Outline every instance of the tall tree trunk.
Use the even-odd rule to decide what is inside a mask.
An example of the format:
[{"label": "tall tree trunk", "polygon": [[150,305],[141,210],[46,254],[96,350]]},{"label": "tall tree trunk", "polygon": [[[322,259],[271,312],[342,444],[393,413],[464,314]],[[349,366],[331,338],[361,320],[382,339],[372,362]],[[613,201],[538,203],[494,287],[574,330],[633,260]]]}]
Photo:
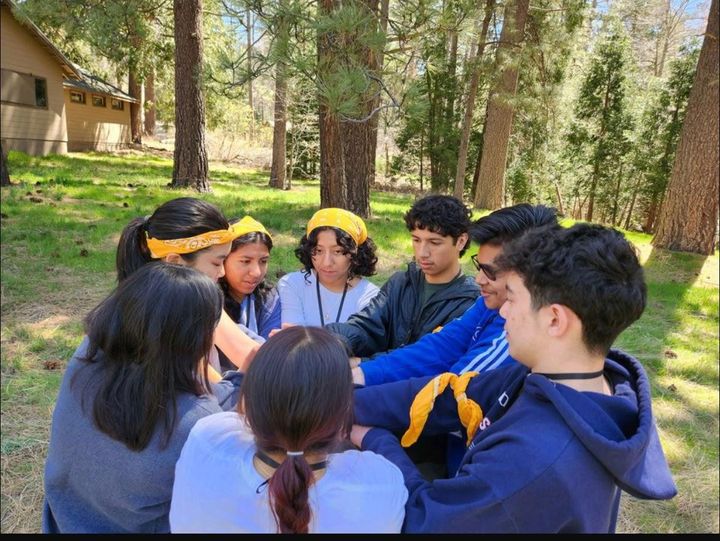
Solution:
[{"label": "tall tree trunk", "polygon": [[704,39],[682,129],[669,184],[653,243],[655,247],[712,255],[718,219],[718,200],[720,151],[718,131],[720,127],[718,105],[720,98],[718,79],[720,75],[718,48],[718,0],[712,0]]},{"label": "tall tree trunk", "polygon": [[515,62],[519,55],[519,50],[523,40],[530,0],[517,0],[505,7],[505,18],[497,51],[496,66],[502,70],[499,81],[494,87],[489,99],[486,126],[484,130],[482,159],[479,177],[479,183],[474,204],[476,208],[495,209],[499,208],[503,205],[504,182],[508,145],[512,128],[513,108],[508,102],[516,93],[518,81],[518,69]]},{"label": "tall tree trunk", "polygon": [[156,122],[155,84],[155,70],[153,67],[148,74],[145,80],[145,94],[144,98],[145,102],[145,109],[144,130],[146,135],[155,136]]},{"label": "tall tree trunk", "polygon": [[7,161],[7,157],[0,141],[0,186],[10,186],[11,184],[9,176],[9,171]]},{"label": "tall tree trunk", "polygon": [[132,97],[138,100],[137,103],[130,103],[131,139],[133,144],[142,144],[142,109],[143,105],[142,94],[142,82],[139,77],[135,68],[131,66],[129,70],[129,82],[128,80],[129,93]]},{"label": "tall tree trunk", "polygon": [[[345,208],[365,218],[370,215],[369,189],[375,174],[375,153],[377,141],[377,120],[370,122],[378,114],[376,107],[378,102],[376,85],[369,85],[369,90],[360,98],[359,119],[341,119],[339,115],[330,109],[323,96],[319,97],[320,150],[321,162],[321,207],[333,206]],[[378,77],[378,55],[368,47],[361,48],[353,36],[342,35],[342,31],[325,31],[318,35],[318,70],[321,79],[342,67],[346,61],[343,57],[345,45],[354,48],[354,61],[360,63],[373,76]],[[371,12],[377,22],[378,0],[356,0],[355,5]],[[331,14],[338,5],[336,0],[321,0],[319,7],[321,14]],[[346,38],[354,42],[345,44]]]},{"label": "tall tree trunk", "polygon": [[286,101],[287,91],[287,86],[286,65],[281,60],[276,67],[275,89],[274,122],[272,150],[272,162],[269,186],[274,188],[283,189],[289,188],[286,185],[286,135],[287,105]]},{"label": "tall tree trunk", "polygon": [[252,50],[253,34],[252,13],[250,9],[246,9],[246,25],[247,30],[246,37],[247,73],[248,103],[250,111],[250,120],[249,133],[251,141],[254,137],[254,127],[255,119],[254,106],[253,89],[252,66]]},{"label": "tall tree trunk", "polygon": [[480,61],[484,52],[489,24],[494,8],[495,0],[486,0],[485,12],[480,33],[478,37],[478,41],[474,48],[477,50],[468,63],[472,73],[468,91],[459,145],[458,159],[454,189],[454,196],[461,200],[463,199],[468,147],[476,98],[479,85],[480,75]]},{"label": "tall tree trunk", "polygon": [[203,53],[202,22],[202,0],[174,0],[175,76],[175,124],[176,130],[172,187],[193,187],[199,191],[210,191],[208,176],[208,165],[205,141],[205,107],[201,77]]}]

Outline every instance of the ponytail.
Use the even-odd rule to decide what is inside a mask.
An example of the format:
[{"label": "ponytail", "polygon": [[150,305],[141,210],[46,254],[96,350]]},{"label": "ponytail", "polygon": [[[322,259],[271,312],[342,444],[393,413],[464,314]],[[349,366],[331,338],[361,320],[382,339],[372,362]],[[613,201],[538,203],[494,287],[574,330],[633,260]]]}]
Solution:
[{"label": "ponytail", "polygon": [[146,227],[147,219],[143,217],[137,217],[130,222],[123,230],[117,247],[116,258],[117,279],[119,283],[123,282],[128,276],[152,260],[146,241]]},{"label": "ponytail", "polygon": [[279,533],[308,533],[310,520],[312,515],[309,503],[309,488],[316,481],[313,472],[304,456],[287,456],[268,481],[271,506],[272,511],[278,525]]}]

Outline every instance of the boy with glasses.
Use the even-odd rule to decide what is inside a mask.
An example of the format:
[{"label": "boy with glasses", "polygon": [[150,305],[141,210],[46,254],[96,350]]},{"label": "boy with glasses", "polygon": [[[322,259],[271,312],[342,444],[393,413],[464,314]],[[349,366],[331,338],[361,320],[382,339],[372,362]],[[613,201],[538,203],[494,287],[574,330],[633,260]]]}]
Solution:
[{"label": "boy with glasses", "polygon": [[558,224],[555,210],[541,205],[520,204],[496,211],[476,221],[470,229],[471,239],[480,245],[477,254],[471,258],[478,271],[475,281],[481,289],[480,297],[461,317],[445,325],[441,331],[426,335],[415,343],[377,357],[354,368],[353,375],[355,383],[369,386],[416,377],[434,375],[449,371],[460,375],[468,371],[482,371],[494,369],[512,360],[503,328],[505,321],[498,312],[506,297],[504,278],[496,273],[495,258],[502,253],[504,244],[535,228]]}]

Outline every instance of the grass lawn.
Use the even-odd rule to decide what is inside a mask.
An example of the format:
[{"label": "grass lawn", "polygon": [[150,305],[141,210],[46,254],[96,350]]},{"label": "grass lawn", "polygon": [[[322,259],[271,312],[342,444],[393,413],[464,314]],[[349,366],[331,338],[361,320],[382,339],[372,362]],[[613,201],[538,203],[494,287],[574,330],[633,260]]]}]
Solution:
[{"label": "grass lawn", "polygon": [[[65,364],[82,337],[82,317],[115,286],[114,261],[116,243],[123,226],[136,216],[149,214],[161,203],[177,196],[198,196],[190,191],[172,191],[167,187],[172,171],[171,159],[135,153],[119,155],[95,153],[37,158],[10,152],[9,165],[14,186],[1,189],[1,326],[0,333],[1,435],[1,533],[39,532],[43,493],[42,482],[51,415]],[[699,533],[719,531],[718,424],[718,253],[708,258],[652,249],[649,235],[627,233],[642,255],[649,288],[649,301],[644,316],[620,337],[618,346],[643,360],[652,381],[655,412],[663,444],[679,489],[679,496],[668,502],[646,502],[623,495],[619,532]],[[273,281],[279,274],[299,268],[292,252],[319,200],[318,181],[296,181],[291,192],[268,189],[266,173],[211,163],[213,193],[199,196],[218,205],[229,218],[252,214],[272,232],[275,245],[268,274]],[[410,259],[411,245],[401,217],[412,202],[412,196],[374,191],[368,228],[379,249],[378,274],[371,279],[378,285]],[[473,272],[469,252],[463,261],[467,273]]]}]

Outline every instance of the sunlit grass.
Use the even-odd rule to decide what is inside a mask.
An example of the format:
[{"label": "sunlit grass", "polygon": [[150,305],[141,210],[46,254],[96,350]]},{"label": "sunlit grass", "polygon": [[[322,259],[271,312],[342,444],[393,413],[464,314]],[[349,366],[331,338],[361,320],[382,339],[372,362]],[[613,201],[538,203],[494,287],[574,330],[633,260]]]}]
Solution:
[{"label": "sunlit grass", "polygon": [[[0,341],[0,373],[2,421],[2,532],[39,532],[43,467],[52,410],[65,363],[82,338],[82,317],[115,286],[114,259],[119,232],[132,218],[149,214],[160,204],[174,197],[194,196],[216,203],[230,218],[250,214],[262,221],[274,237],[269,277],[299,268],[293,251],[319,201],[318,180],[295,181],[291,191],[272,190],[267,186],[268,172],[238,168],[225,164],[211,164],[212,193],[199,195],[191,190],[169,190],[173,161],[152,155],[73,154],[38,158],[11,151],[9,159],[13,187],[2,189],[1,263],[2,267]],[[652,249],[650,235],[625,231],[641,255],[648,285],[648,306],[641,319],[618,338],[617,346],[641,359],[650,374],[659,432],[680,492],[670,502],[647,502],[623,496],[619,530],[626,532],[718,532],[718,253],[707,258]],[[374,191],[368,229],[378,247],[378,274],[371,279],[379,285],[411,258],[411,244],[402,217],[414,198],[410,195]],[[468,252],[462,260],[465,271],[473,273]],[[476,218],[487,212],[474,212]]]}]

